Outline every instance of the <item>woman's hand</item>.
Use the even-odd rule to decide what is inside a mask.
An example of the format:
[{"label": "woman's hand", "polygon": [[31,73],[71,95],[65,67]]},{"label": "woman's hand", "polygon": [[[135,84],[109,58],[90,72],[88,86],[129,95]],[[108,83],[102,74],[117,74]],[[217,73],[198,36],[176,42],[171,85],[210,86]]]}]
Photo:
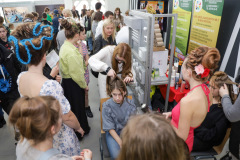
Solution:
[{"label": "woman's hand", "polygon": [[219,95],[222,97],[225,95],[229,95],[229,93],[228,88],[226,84],[223,85],[225,86],[220,87],[219,91]]},{"label": "woman's hand", "polygon": [[77,130],[77,132],[79,132],[83,138],[85,132],[84,131],[80,126],[80,129]]},{"label": "woman's hand", "polygon": [[167,117],[165,118],[168,119],[172,117],[172,112],[166,112],[162,114]]},{"label": "woman's hand", "polygon": [[116,76],[116,74],[114,70],[112,69],[110,69],[107,74],[107,76],[114,77]]},{"label": "woman's hand", "polygon": [[128,76],[127,77],[126,76],[124,80],[122,80],[126,83],[130,83],[129,82],[133,81],[133,78]]},{"label": "woman's hand", "polygon": [[88,85],[85,89],[87,92],[89,89]]},{"label": "woman's hand", "polygon": [[59,72],[59,66],[57,62],[57,65],[53,67],[51,71],[50,76],[55,77],[56,77]]},{"label": "woman's hand", "polygon": [[56,79],[56,81],[60,83],[61,82],[61,78],[63,78],[59,75],[57,75],[55,79]]},{"label": "woman's hand", "polygon": [[83,149],[81,153],[79,154],[82,156],[86,159],[92,159],[92,151],[88,149]]},{"label": "woman's hand", "polygon": [[120,138],[119,142],[117,142],[119,145],[121,149],[122,147],[122,140]]}]

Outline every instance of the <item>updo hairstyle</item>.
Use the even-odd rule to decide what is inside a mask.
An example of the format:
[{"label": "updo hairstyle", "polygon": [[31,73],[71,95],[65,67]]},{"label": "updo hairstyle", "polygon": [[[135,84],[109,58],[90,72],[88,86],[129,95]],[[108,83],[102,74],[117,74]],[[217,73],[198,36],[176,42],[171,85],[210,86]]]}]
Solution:
[{"label": "updo hairstyle", "polygon": [[[201,46],[203,47],[199,47],[194,50],[193,49],[187,57],[188,58],[186,64],[186,68],[190,68],[192,71],[192,75],[195,80],[199,81],[206,82],[213,73],[216,68],[218,68],[218,63],[220,60],[220,54],[217,48],[212,48]],[[195,67],[199,65],[199,64],[203,65],[204,68],[208,68],[210,71],[209,75],[207,77],[203,77],[202,79],[201,75],[197,75],[197,74],[195,71]]]},{"label": "updo hairstyle", "polygon": [[77,24],[76,23],[72,23],[72,24],[65,19],[64,18],[61,22],[61,26],[65,28],[65,35],[67,39],[72,39],[75,35],[80,33],[80,30]]},{"label": "updo hairstyle", "polygon": [[[28,22],[30,23],[25,23],[16,27],[16,29],[10,34],[13,36],[17,39],[18,39],[19,53],[22,60],[26,62],[28,59],[28,57],[26,49],[19,41],[25,39],[33,38],[32,43],[37,47],[39,47],[41,44],[41,38],[44,36],[51,37],[51,29],[50,27],[44,28],[39,36],[34,36],[33,33],[33,28],[35,27],[36,23],[32,22]],[[26,44],[28,47],[32,56],[29,64],[37,66],[40,62],[45,54],[49,49],[51,44],[51,40],[49,40],[43,39],[43,44],[41,49],[39,50],[35,50],[31,44],[27,40]],[[36,29],[36,33],[38,33],[41,27],[41,26],[45,26],[42,24]]]},{"label": "updo hairstyle", "polygon": [[123,96],[124,94],[125,91],[126,93],[125,97],[127,97],[128,95],[127,89],[125,83],[117,76],[113,78],[109,76],[107,76],[106,85],[106,89],[108,96],[112,97],[112,96],[111,92],[112,93],[114,89],[116,89],[120,91],[123,97],[125,96]]},{"label": "updo hairstyle", "polygon": [[50,96],[40,96],[32,98],[26,97],[25,97],[18,99],[16,103],[14,105],[9,115],[9,122],[19,130],[23,141],[23,137],[29,140],[33,140],[35,144],[36,144],[43,141],[47,138],[52,136],[50,132],[51,127],[58,124],[58,121],[60,117],[59,110],[60,112],[60,105],[59,103],[54,97]]},{"label": "updo hairstyle", "polygon": [[[232,81],[225,72],[220,71],[216,71],[213,75],[210,80],[210,84],[215,86],[219,88],[220,88],[226,84],[228,89],[230,98],[232,102],[233,105],[236,99],[236,97],[234,93],[233,86],[233,85],[237,85],[238,87],[238,84]],[[214,84],[211,84],[212,83]]]}]

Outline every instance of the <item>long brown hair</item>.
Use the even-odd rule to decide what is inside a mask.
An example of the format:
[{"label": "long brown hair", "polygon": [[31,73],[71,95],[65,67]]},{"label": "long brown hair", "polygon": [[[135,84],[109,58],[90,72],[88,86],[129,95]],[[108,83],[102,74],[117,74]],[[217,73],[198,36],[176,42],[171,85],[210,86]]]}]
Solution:
[{"label": "long brown hair", "polygon": [[127,124],[121,132],[122,146],[117,160],[187,160],[186,156],[184,142],[176,134],[169,122],[165,118],[157,114],[152,113],[148,114],[137,115],[130,118]]},{"label": "long brown hair", "polygon": [[50,129],[52,126],[57,124],[60,117],[60,105],[59,103],[54,97],[50,96],[39,96],[33,98],[25,97],[18,99],[16,103],[14,105],[9,115],[9,122],[19,130],[21,135],[29,140],[33,140],[35,144],[36,144],[43,141],[50,136],[51,136],[50,131]]},{"label": "long brown hair", "polygon": [[118,11],[119,11],[119,15],[118,15],[120,20],[124,19],[123,18],[121,14],[122,13],[119,7],[118,6],[115,10],[114,14],[114,19],[116,19],[116,13],[115,12]]},{"label": "long brown hair", "polygon": [[129,45],[125,43],[119,43],[115,48],[113,53],[112,60],[112,66],[113,70],[117,73],[119,73],[118,62],[116,59],[116,55],[117,56],[123,60],[123,67],[121,72],[122,76],[121,78],[123,79],[128,76],[131,77],[133,76],[131,71],[132,65],[131,53],[131,49]]},{"label": "long brown hair", "polygon": [[226,84],[228,89],[230,98],[233,104],[235,102],[236,98],[235,93],[234,95],[233,85],[237,85],[238,87],[238,84],[232,81],[225,72],[220,71],[216,71],[213,75],[210,80],[210,83],[213,83],[216,87],[220,88]]},{"label": "long brown hair", "polygon": [[111,97],[112,95],[111,94],[114,89],[116,89],[120,91],[123,97],[123,93],[126,92],[125,98],[126,97],[127,97],[128,94],[126,86],[124,82],[117,76],[113,78],[108,76],[107,77],[106,84],[106,88],[107,94]]}]

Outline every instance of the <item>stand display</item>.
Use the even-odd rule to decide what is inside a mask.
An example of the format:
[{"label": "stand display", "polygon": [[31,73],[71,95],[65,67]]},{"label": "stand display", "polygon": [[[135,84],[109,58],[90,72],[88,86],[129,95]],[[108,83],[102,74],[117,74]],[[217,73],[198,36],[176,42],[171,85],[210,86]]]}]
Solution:
[{"label": "stand display", "polygon": [[[175,44],[175,40],[177,19],[177,14],[150,14],[143,10],[131,10],[129,16],[124,17],[125,23],[129,28],[129,44],[131,48],[132,54],[132,65],[134,77],[134,82],[130,86],[130,87],[137,102],[136,102],[139,107],[142,104],[151,104],[150,95],[151,85],[159,85],[168,84],[166,96],[165,111],[167,111],[169,94],[170,87],[170,83],[172,71],[172,67],[169,67],[169,74],[168,78],[164,75],[167,69],[168,51],[165,47],[162,38],[160,34],[160,28],[157,28],[156,19],[160,17],[174,17],[173,30],[171,48],[174,48]],[[172,66],[173,59],[174,53],[174,49],[171,49],[170,58],[170,66]]]}]

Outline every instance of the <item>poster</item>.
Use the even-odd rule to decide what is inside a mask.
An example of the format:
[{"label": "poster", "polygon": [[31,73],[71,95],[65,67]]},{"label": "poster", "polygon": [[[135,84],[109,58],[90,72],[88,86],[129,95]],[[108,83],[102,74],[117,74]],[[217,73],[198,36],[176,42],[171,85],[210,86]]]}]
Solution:
[{"label": "poster", "polygon": [[140,1],[140,9],[145,9],[145,1]]},{"label": "poster", "polygon": [[[187,52],[187,48],[189,36],[189,32],[191,19],[192,11],[192,0],[174,0],[173,3],[173,14],[178,14],[177,22],[177,26],[175,44],[175,57],[179,57],[178,58],[183,60],[185,57]],[[174,20],[172,18],[171,31],[170,42],[171,42],[173,27]]]},{"label": "poster", "polygon": [[222,13],[224,2],[224,0],[195,0],[194,5],[193,18],[192,22],[190,38],[188,50],[188,54],[192,50],[200,46],[203,46],[216,47],[217,40],[218,36]]},{"label": "poster", "polygon": [[21,23],[23,18],[24,18],[25,14],[28,13],[28,8],[26,7],[5,7],[7,8],[3,8],[6,21],[6,23]]},{"label": "poster", "polygon": [[45,8],[48,7],[50,10],[50,17],[55,9],[56,9],[60,11],[62,11],[64,8],[64,4],[57,4],[55,5],[36,5],[35,7],[36,11],[39,15],[39,20],[40,20],[42,16],[42,12],[43,13]]},{"label": "poster", "polygon": [[[162,14],[164,11],[164,1],[148,1],[148,5],[152,6],[155,11],[157,8],[157,4],[159,4],[159,9]],[[140,3],[140,5],[142,1],[143,2],[142,0]],[[145,4],[145,1],[144,2]]]}]

